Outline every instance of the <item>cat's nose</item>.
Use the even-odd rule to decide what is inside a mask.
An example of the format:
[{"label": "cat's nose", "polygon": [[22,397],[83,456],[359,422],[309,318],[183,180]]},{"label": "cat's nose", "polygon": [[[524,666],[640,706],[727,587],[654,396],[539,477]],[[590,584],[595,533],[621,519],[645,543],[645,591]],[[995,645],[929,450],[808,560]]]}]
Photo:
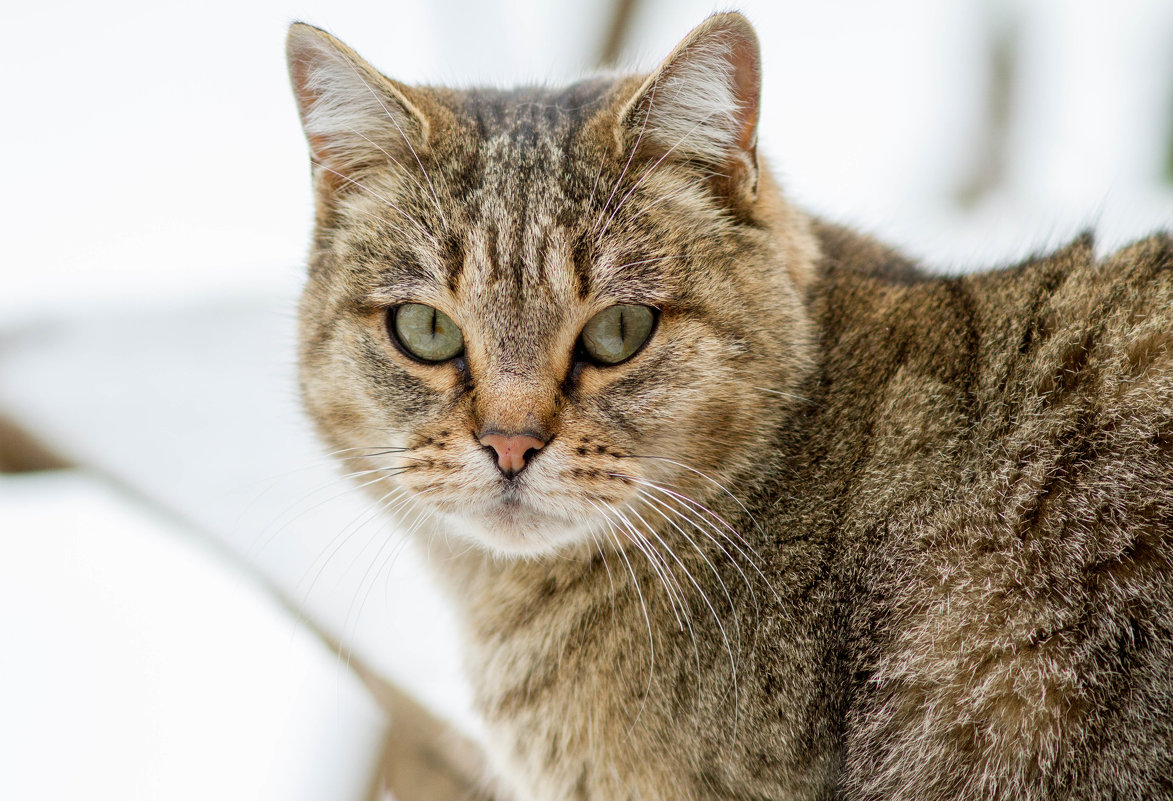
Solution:
[{"label": "cat's nose", "polygon": [[546,444],[546,440],[527,434],[508,435],[497,433],[486,433],[479,438],[479,443],[486,447],[493,449],[497,455],[497,466],[507,478],[512,478],[522,471],[531,457]]}]

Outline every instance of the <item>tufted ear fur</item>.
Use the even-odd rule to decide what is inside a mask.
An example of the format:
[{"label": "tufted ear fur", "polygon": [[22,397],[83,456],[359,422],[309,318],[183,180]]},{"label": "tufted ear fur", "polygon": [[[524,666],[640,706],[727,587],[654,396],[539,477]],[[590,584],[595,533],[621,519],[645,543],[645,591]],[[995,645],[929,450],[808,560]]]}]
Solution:
[{"label": "tufted ear fur", "polygon": [[756,154],[757,132],[760,104],[760,53],[757,37],[750,23],[739,13],[715,14],[690,33],[644,83],[620,113],[622,133],[650,157],[687,161],[716,174],[714,184],[725,198],[736,205],[756,198],[758,169]]},{"label": "tufted ear fur", "polygon": [[302,123],[310,148],[316,174],[330,187],[341,188],[354,182],[372,166],[406,169],[406,165],[415,163],[418,151],[424,147],[428,134],[428,120],[409,98],[410,89],[381,75],[346,45],[324,31],[303,23],[294,23],[289,30],[286,47],[289,72]]}]

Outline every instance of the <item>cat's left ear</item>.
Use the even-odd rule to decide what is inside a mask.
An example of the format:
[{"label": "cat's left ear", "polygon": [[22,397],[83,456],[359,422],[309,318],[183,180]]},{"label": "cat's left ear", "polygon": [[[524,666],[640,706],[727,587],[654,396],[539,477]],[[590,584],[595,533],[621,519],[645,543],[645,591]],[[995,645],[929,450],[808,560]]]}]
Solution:
[{"label": "cat's left ear", "polygon": [[382,75],[342,42],[324,31],[303,23],[295,23],[290,27],[287,39],[287,55],[290,78],[316,171],[328,186],[341,190],[354,186],[366,171],[377,168],[397,170],[414,163],[418,151],[425,148],[429,132],[429,121],[412,100],[409,88]]},{"label": "cat's left ear", "polygon": [[650,76],[620,112],[621,126],[631,144],[654,158],[669,158],[690,162],[713,175],[713,185],[735,205],[750,203],[756,198],[758,174],[756,148],[760,101],[761,61],[757,36],[747,19],[737,12],[714,15],[691,32]]}]

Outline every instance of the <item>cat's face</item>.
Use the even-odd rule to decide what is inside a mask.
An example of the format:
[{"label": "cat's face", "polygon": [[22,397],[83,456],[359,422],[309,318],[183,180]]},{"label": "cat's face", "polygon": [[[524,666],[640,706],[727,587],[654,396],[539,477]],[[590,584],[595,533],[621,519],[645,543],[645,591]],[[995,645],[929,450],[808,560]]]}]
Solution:
[{"label": "cat's face", "polygon": [[325,436],[389,510],[407,519],[446,518],[450,529],[495,552],[539,555],[576,543],[631,537],[648,515],[704,514],[692,506],[760,459],[755,446],[805,365],[805,321],[797,295],[807,265],[799,223],[777,200],[760,198],[754,149],[758,83],[756,42],[744,19],[727,14],[696,30],[650,79],[588,81],[563,90],[469,91],[408,88],[381,77],[339,42],[305,25],[291,29],[291,71],[315,162],[318,217],[309,281],[301,308],[303,389],[308,407]]}]

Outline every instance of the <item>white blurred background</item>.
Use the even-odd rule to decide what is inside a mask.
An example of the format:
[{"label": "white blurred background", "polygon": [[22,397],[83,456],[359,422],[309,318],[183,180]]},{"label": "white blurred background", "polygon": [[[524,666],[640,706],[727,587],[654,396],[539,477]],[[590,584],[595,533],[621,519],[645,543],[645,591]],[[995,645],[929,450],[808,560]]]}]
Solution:
[{"label": "white blurred background", "polygon": [[[293,370],[293,315],[311,217],[307,158],[283,67],[284,28],[296,18],[330,29],[384,72],[407,82],[482,84],[569,81],[618,53],[620,64],[650,68],[716,5],[692,0],[617,0],[588,4],[439,0],[426,3],[208,2],[198,7],[140,2],[29,4],[6,11],[2,145],[6,159],[0,209],[6,254],[0,260],[0,421],[0,568],[0,798],[348,798],[368,794],[386,721],[348,666],[349,655],[410,688],[441,715],[472,731],[450,621],[426,578],[426,556],[405,548],[339,481],[297,409]],[[1005,263],[1094,226],[1103,251],[1173,222],[1173,4],[1165,0],[894,0],[752,1],[738,5],[758,27],[765,59],[761,150],[796,201],[828,217],[862,227],[949,271]],[[337,655],[315,637],[343,643]]]}]

